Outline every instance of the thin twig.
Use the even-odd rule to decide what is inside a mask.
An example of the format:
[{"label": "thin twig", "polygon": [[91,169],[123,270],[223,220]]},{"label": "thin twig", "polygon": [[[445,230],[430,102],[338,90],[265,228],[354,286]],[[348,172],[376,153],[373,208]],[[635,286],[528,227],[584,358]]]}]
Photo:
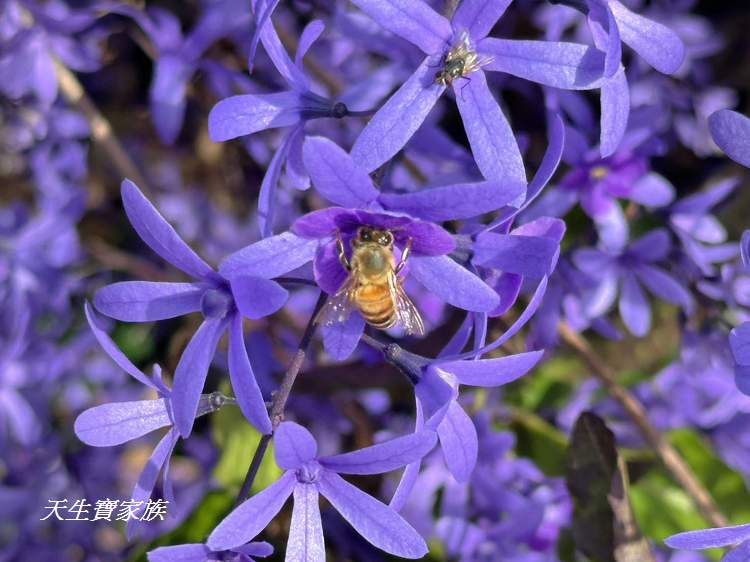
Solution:
[{"label": "thin twig", "polygon": [[656,452],[663,464],[694,502],[698,509],[711,524],[718,527],[726,526],[728,522],[711,495],[694,474],[689,466],[676,449],[651,422],[644,406],[629,390],[618,383],[616,373],[609,366],[591,347],[585,339],[564,323],[560,323],[558,329],[562,340],[579,355],[610,394],[623,408],[636,424],[645,440]]},{"label": "thin twig", "polygon": [[[279,388],[274,394],[271,406],[270,415],[273,431],[283,421],[285,407],[296,378],[300,371],[316,328],[315,318],[327,300],[327,293],[321,292],[315,307],[302,337],[297,351],[284,375]],[[262,436],[255,451],[242,486],[235,500],[235,507],[244,501],[249,494],[262,461],[273,434],[269,433]]]},{"label": "thin twig", "polygon": [[56,60],[55,65],[60,90],[67,101],[82,113],[90,125],[92,138],[105,152],[120,175],[124,178],[129,178],[148,194],[153,192],[149,187],[148,183],[143,175],[127,153],[115,135],[111,124],[103,115],[88,96],[76,75],[60,62]]}]

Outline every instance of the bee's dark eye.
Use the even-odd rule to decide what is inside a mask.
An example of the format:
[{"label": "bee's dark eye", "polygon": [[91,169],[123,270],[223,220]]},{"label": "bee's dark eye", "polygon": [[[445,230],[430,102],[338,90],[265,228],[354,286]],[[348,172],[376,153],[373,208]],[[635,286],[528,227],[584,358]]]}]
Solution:
[{"label": "bee's dark eye", "polygon": [[371,230],[368,228],[363,228],[360,228],[358,234],[360,239],[366,241],[370,241],[371,239]]}]

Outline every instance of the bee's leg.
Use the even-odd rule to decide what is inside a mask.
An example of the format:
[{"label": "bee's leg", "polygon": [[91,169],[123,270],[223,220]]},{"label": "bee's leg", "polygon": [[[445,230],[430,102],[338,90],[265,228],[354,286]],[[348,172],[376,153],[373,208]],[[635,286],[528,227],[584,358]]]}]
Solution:
[{"label": "bee's leg", "polygon": [[398,264],[395,269],[395,274],[398,274],[402,270],[406,263],[411,252],[412,242],[412,238],[409,238],[402,253],[401,258]]},{"label": "bee's leg", "polygon": [[463,89],[467,86],[470,81],[471,83],[471,78],[470,78],[466,76],[459,77],[467,82],[462,86],[460,91],[462,100],[464,100],[463,91]]},{"label": "bee's leg", "polygon": [[336,236],[338,257],[342,265],[347,271],[351,271],[351,265],[347,257],[345,248],[344,243],[339,230],[336,230]]}]

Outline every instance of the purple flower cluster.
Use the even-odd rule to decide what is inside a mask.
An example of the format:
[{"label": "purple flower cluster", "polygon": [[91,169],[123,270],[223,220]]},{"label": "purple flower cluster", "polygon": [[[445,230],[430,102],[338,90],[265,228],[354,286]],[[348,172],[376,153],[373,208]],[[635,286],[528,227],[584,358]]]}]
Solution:
[{"label": "purple flower cluster", "polygon": [[[750,119],[730,109],[741,96],[716,83],[710,58],[724,49],[720,35],[690,0],[561,0],[552,2],[393,0],[336,1],[214,0],[187,3],[184,11],[117,1],[9,0],[0,9],[0,171],[9,186],[0,201],[0,532],[4,560],[250,561],[280,554],[288,561],[415,559],[542,562],[574,559],[581,507],[570,496],[558,462],[534,440],[537,432],[558,446],[584,409],[605,417],[621,446],[643,447],[643,423],[664,432],[686,428],[705,439],[719,459],[750,483],[750,230],[725,223],[727,202],[741,202],[742,171],[718,155],[750,168]],[[628,389],[647,414],[638,424],[583,371],[561,382],[548,372],[561,357],[560,333],[586,338],[592,330],[602,347],[650,345],[658,372]],[[124,537],[101,521],[86,527],[37,517],[42,505],[61,496],[169,502],[166,521],[128,520]],[[664,541],[671,548],[689,550],[734,545],[725,562],[750,559],[750,530],[742,525],[678,533]],[[701,172],[693,179],[679,172],[683,161]]]}]

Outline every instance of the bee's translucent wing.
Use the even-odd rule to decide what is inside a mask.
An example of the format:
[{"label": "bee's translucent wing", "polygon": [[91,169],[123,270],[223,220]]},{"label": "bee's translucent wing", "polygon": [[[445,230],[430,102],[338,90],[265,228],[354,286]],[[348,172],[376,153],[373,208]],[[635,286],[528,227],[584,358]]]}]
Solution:
[{"label": "bee's translucent wing", "polygon": [[391,294],[395,307],[398,324],[410,335],[424,335],[425,331],[423,322],[420,313],[403,288],[401,280],[397,277],[395,273],[391,273],[389,280],[389,286]]},{"label": "bee's translucent wing", "polygon": [[316,317],[315,322],[322,325],[331,325],[336,323],[345,322],[356,308],[354,301],[351,297],[351,293],[355,286],[355,277],[350,275],[336,293],[329,298]]}]

